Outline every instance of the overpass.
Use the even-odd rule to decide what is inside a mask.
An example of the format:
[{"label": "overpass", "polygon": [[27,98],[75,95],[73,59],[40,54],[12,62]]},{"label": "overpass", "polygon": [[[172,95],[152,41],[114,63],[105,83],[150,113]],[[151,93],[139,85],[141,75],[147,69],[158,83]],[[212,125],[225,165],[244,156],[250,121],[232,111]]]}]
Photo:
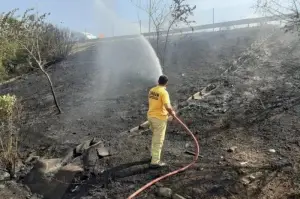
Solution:
[{"label": "overpass", "polygon": [[[281,16],[272,16],[268,17],[252,18],[232,21],[222,22],[218,23],[201,25],[197,26],[182,28],[181,28],[170,30],[169,34],[173,34],[171,35],[177,34],[188,33],[199,32],[207,30],[216,29],[220,28],[219,29],[237,26],[247,26],[245,27],[256,26],[262,24],[266,24],[270,22],[283,21],[284,21],[283,17]],[[124,35],[120,36],[108,37],[100,39],[98,38],[97,40],[105,41],[119,39],[126,39],[135,38],[141,35],[139,34],[135,34],[137,35]],[[151,32],[149,33],[141,33],[146,37],[155,36],[157,32]],[[162,31],[161,30],[160,35],[164,35],[163,36],[167,34],[167,31]]]}]

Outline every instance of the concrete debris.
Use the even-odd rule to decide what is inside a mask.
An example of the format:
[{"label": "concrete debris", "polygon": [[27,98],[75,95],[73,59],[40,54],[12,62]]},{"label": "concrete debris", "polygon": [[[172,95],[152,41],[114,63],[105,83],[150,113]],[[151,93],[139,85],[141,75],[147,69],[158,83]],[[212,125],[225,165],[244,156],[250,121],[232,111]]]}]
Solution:
[{"label": "concrete debris", "polygon": [[5,187],[5,185],[1,184],[0,185],[0,189],[4,189]]},{"label": "concrete debris", "polygon": [[276,153],[276,150],[274,149],[269,149],[268,151],[271,153]]},{"label": "concrete debris", "polygon": [[57,158],[55,159],[43,159],[37,160],[36,164],[35,164],[34,168],[36,168],[39,172],[44,173],[54,172],[58,170],[61,166],[61,160],[63,159]]},{"label": "concrete debris", "polygon": [[174,194],[172,198],[173,199],[186,199],[184,197],[178,194]]},{"label": "concrete debris", "polygon": [[186,143],[185,146],[186,149],[190,147],[190,144],[188,143]]},{"label": "concrete debris", "polygon": [[97,154],[99,157],[100,158],[106,157],[111,155],[110,154],[107,148],[103,147],[95,149],[97,150]]},{"label": "concrete debris", "polygon": [[250,175],[249,178],[252,182],[253,181],[257,178],[253,175]]},{"label": "concrete debris", "polygon": [[170,188],[160,187],[158,190],[158,196],[169,198],[172,198],[172,190]]},{"label": "concrete debris", "polygon": [[0,181],[3,181],[11,179],[10,178],[10,174],[8,172],[0,170]]},{"label": "concrete debris", "polygon": [[246,178],[242,178],[241,181],[242,184],[245,185],[245,186],[250,184],[250,180]]},{"label": "concrete debris", "polygon": [[102,141],[98,141],[98,143],[95,138],[92,139],[87,141],[79,145],[75,148],[75,153],[79,154],[83,154],[83,152],[91,148],[94,148],[100,145],[102,145],[104,148],[104,145]]},{"label": "concrete debris", "polygon": [[244,166],[245,165],[249,163],[247,162],[240,162],[240,165]]},{"label": "concrete debris", "polygon": [[193,95],[192,99],[199,100],[203,98],[202,94],[199,92],[197,92],[197,93]]},{"label": "concrete debris", "polygon": [[232,146],[234,147],[231,147],[226,151],[229,152],[231,153],[236,151],[237,150],[237,146]]},{"label": "concrete debris", "polygon": [[[63,167],[62,167],[57,171],[54,170],[56,169],[50,168],[41,168],[41,165],[35,165],[29,173],[24,179],[24,183],[29,187],[31,191],[43,196],[48,199],[55,199],[62,198],[62,197],[65,193],[69,187],[70,183],[72,183],[73,180],[76,175],[83,172],[83,169],[76,165],[70,164]],[[52,175],[51,177],[47,177],[50,175],[43,173],[47,171],[54,171],[56,172],[51,173]],[[47,164],[43,164],[44,167],[47,167]],[[55,162],[53,158],[51,162]],[[45,162],[49,162],[49,161],[46,160]]]}]

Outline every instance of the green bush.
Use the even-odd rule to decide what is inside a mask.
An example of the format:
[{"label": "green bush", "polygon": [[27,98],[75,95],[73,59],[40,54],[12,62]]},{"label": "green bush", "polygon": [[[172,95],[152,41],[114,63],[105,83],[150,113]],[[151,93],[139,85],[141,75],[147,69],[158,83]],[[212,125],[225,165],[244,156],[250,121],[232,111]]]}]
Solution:
[{"label": "green bush", "polygon": [[0,96],[0,165],[5,167],[8,171],[12,178],[15,174],[16,161],[18,160],[18,128],[16,127],[16,123],[18,119],[19,111],[17,100],[16,96],[8,94]]},{"label": "green bush", "polygon": [[68,56],[72,49],[74,42],[73,42],[74,34],[67,30],[59,28],[46,22],[46,19],[49,14],[38,15],[37,13],[33,13],[33,9],[28,10],[20,17],[16,16],[17,9],[0,15],[0,82],[12,76],[21,75],[39,67],[33,56],[41,58],[41,63],[46,67],[50,65],[63,60]]},{"label": "green bush", "polygon": [[4,95],[0,96],[0,120],[5,122],[6,121],[11,118],[13,114],[13,110],[16,102],[16,97],[14,95],[6,94],[8,95]]}]

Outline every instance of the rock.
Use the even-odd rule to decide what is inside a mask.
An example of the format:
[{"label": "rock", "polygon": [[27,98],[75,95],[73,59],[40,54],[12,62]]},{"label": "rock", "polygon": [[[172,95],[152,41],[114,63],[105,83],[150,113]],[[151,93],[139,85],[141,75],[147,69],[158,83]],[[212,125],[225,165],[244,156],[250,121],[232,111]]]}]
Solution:
[{"label": "rock", "polygon": [[248,162],[240,162],[240,166],[241,164],[242,166],[248,164]]},{"label": "rock", "polygon": [[97,154],[99,157],[100,158],[106,157],[110,155],[109,150],[108,152],[107,148],[103,147],[99,148],[97,148]]},{"label": "rock", "polygon": [[82,154],[86,151],[92,148],[100,147],[104,147],[104,145],[102,141],[101,140],[99,141],[96,140],[96,138],[93,138],[93,139],[86,141],[81,144],[77,146],[76,145],[75,152],[78,154]]},{"label": "rock", "polygon": [[0,181],[3,181],[11,179],[10,178],[10,174],[7,172],[5,171],[1,171],[0,169]]},{"label": "rock", "polygon": [[237,147],[235,146],[231,147],[226,151],[229,152],[231,153],[236,151],[237,149]]},{"label": "rock", "polygon": [[185,145],[185,148],[189,148],[190,146],[189,142],[188,144],[187,142]]},{"label": "rock", "polygon": [[173,199],[186,199],[184,197],[178,194],[174,194],[172,198]]},{"label": "rock", "polygon": [[[28,185],[28,186],[32,192],[39,194],[44,196],[44,198],[51,199],[56,199],[61,198],[65,194],[73,180],[76,175],[78,175],[83,172],[82,168],[76,165],[70,164],[58,169],[48,168],[44,169],[40,167],[42,165],[35,165],[31,170],[25,177],[24,180],[24,184]],[[47,172],[51,172],[49,171],[53,172],[51,177],[48,177],[50,173],[44,173]],[[56,159],[51,159],[54,160]]]},{"label": "rock", "polygon": [[25,161],[25,164],[27,164],[31,163],[36,160],[40,159],[40,157],[35,154],[37,153],[34,152],[32,153],[30,153],[28,157]]},{"label": "rock", "polygon": [[249,178],[252,182],[253,181],[257,178],[253,175],[250,175]]},{"label": "rock", "polygon": [[242,178],[241,181],[242,184],[245,185],[245,186],[250,184],[250,180],[246,178]]},{"label": "rock", "polygon": [[160,187],[158,190],[158,196],[169,198],[172,198],[172,190],[170,188]]},{"label": "rock", "polygon": [[1,184],[0,185],[0,189],[4,189],[5,187],[5,185]]},{"label": "rock", "polygon": [[276,153],[276,150],[274,149],[269,149],[268,151],[271,153]]},{"label": "rock", "polygon": [[84,170],[87,172],[91,171],[96,166],[97,162],[99,159],[99,158],[98,154],[97,149],[93,148],[91,148],[89,149],[83,153],[82,157],[82,161],[84,166]]},{"label": "rock", "polygon": [[58,170],[61,166],[61,159],[59,158],[55,158],[57,159],[41,159],[37,160],[36,164],[33,166],[40,171],[39,172],[43,173],[47,173],[52,172]]}]

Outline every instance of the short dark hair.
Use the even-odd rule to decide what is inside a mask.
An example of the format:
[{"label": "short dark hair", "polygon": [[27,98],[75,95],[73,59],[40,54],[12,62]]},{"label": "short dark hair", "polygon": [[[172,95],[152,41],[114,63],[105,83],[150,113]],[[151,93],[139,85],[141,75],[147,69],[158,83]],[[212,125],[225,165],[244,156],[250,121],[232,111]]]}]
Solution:
[{"label": "short dark hair", "polygon": [[168,77],[166,75],[162,75],[160,76],[158,81],[159,85],[166,85],[168,81]]}]

